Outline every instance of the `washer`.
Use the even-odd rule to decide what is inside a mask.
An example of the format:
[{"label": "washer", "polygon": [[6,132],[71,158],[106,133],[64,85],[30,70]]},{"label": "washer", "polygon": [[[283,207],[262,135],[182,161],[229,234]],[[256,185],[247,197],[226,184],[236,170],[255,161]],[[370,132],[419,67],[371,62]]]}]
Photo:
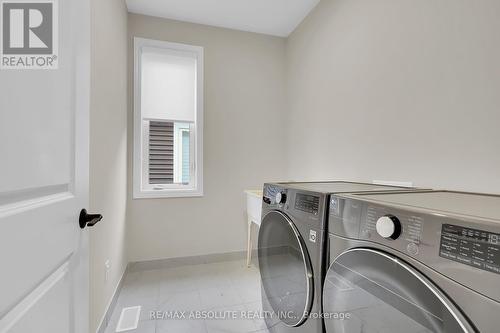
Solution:
[{"label": "washer", "polygon": [[323,332],[323,322],[320,317],[322,288],[326,266],[325,246],[327,238],[326,225],[330,193],[351,193],[391,191],[407,191],[407,188],[360,183],[337,181],[335,182],[286,183],[270,183],[264,185],[262,213],[262,221],[259,232],[258,247],[258,255],[262,286],[262,301],[266,324],[271,332],[291,332],[295,333],[306,332],[310,333]]},{"label": "washer", "polygon": [[324,320],[327,333],[357,333],[361,332],[408,333],[441,332],[449,333],[472,332],[500,332],[500,196],[446,191],[420,191],[422,192],[335,195],[330,198],[336,203],[329,208],[329,268],[324,282],[323,297]]}]

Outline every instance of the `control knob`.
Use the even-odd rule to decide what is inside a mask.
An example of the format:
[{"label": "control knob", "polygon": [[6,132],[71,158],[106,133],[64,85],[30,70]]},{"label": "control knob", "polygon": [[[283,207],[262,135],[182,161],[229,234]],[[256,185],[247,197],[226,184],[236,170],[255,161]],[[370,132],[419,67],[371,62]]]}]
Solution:
[{"label": "control knob", "polygon": [[287,196],[285,192],[277,192],[275,198],[275,202],[278,204],[284,204],[286,201]]},{"label": "control knob", "polygon": [[401,224],[399,220],[396,216],[390,215],[386,215],[379,218],[376,223],[376,230],[378,234],[382,237],[387,239],[391,239],[395,240],[400,236],[401,232]]}]

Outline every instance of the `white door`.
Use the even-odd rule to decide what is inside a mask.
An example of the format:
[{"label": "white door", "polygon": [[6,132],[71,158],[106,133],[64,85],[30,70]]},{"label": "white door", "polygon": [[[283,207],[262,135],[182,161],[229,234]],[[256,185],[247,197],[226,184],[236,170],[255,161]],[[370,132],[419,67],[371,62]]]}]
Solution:
[{"label": "white door", "polygon": [[80,229],[78,222],[79,211],[88,204],[88,125],[90,58],[90,9],[88,0],[58,0],[59,30],[59,70],[0,70],[0,332],[18,333],[88,333],[88,231]]}]

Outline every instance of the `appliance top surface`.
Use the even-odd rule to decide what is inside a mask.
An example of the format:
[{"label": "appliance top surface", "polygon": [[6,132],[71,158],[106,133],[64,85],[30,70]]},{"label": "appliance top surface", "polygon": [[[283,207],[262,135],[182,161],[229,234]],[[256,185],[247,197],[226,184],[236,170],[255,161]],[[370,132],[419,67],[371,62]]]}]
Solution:
[{"label": "appliance top surface", "polygon": [[391,190],[394,191],[405,191],[412,188],[383,185],[364,183],[349,182],[343,181],[332,181],[328,182],[301,182],[279,183],[275,184],[289,188],[314,192],[330,194],[328,193],[349,193],[372,192],[378,192]]},{"label": "appliance top surface", "polygon": [[363,198],[375,201],[382,204],[393,204],[417,208],[444,213],[458,214],[458,215],[478,217],[483,219],[496,220],[500,223],[500,196],[494,195],[470,193],[447,191],[422,191],[420,192],[390,193],[391,192],[373,194],[367,193],[353,195],[354,197]]}]

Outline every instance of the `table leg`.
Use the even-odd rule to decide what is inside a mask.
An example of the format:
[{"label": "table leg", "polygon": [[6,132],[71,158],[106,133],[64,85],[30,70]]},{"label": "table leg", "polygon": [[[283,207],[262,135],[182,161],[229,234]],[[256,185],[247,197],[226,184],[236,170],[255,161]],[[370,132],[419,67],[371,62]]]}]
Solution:
[{"label": "table leg", "polygon": [[247,223],[248,223],[247,240],[247,267],[250,267],[252,250],[252,236],[251,238],[252,230],[252,221],[249,217]]}]

